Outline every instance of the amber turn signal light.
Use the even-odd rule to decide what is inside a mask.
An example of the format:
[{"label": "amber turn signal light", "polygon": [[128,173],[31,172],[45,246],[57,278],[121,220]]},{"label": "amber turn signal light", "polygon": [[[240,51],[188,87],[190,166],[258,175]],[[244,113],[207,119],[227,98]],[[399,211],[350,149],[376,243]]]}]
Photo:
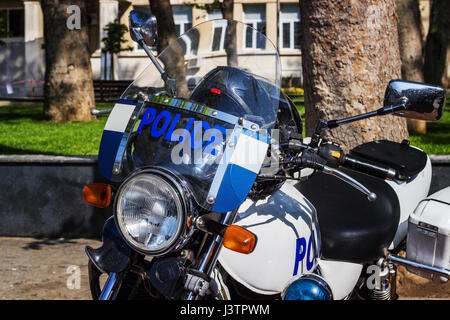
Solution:
[{"label": "amber turn signal light", "polygon": [[223,237],[223,246],[233,251],[245,254],[249,254],[253,251],[256,243],[256,236],[252,233],[245,229],[239,226],[235,225],[229,225],[226,230]]},{"label": "amber turn signal light", "polygon": [[107,184],[99,183],[87,184],[83,189],[83,200],[87,203],[94,206],[102,208],[106,208],[109,206],[111,199],[111,187]]}]

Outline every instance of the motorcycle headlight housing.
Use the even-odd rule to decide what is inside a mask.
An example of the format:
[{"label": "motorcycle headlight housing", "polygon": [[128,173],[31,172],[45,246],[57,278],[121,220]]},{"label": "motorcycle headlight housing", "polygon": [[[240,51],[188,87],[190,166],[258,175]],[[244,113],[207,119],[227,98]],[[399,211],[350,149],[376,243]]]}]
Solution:
[{"label": "motorcycle headlight housing", "polygon": [[179,244],[183,235],[186,231],[186,202],[182,195],[182,190],[175,180],[165,175],[144,171],[127,179],[120,188],[115,203],[115,221],[120,232],[127,243],[135,250],[146,255],[156,256],[163,255],[175,249]]}]

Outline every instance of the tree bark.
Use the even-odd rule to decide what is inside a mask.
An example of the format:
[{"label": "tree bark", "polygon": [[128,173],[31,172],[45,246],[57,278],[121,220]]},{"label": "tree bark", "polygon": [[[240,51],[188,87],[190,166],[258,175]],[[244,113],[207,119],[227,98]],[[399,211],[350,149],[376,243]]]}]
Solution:
[{"label": "tree bark", "polygon": [[426,42],[425,50],[424,73],[425,82],[448,87],[449,83],[447,76],[447,69],[450,58],[450,0],[432,0],[430,12],[430,24]]},{"label": "tree bark", "polygon": [[[44,92],[44,114],[46,118],[55,122],[88,121],[95,119],[90,113],[91,108],[95,108],[95,102],[90,59],[85,7],[84,0],[41,0],[44,17],[45,48],[46,66]],[[81,29],[70,30],[66,23],[71,14],[67,12],[67,8],[72,5],[77,5],[80,9]]]},{"label": "tree bark", "polygon": [[[301,40],[305,98],[306,134],[311,136],[319,119],[329,120],[352,116],[380,108],[383,104],[384,92],[389,80],[401,77],[401,65],[398,44],[398,35],[395,14],[395,0],[328,1],[320,0],[300,0],[302,32]],[[345,151],[365,142],[381,139],[400,141],[408,137],[405,119],[391,115],[382,117],[376,117],[351,123],[325,132],[325,137],[341,144]]]},{"label": "tree bark", "polygon": [[[399,39],[399,45],[401,61],[402,78],[405,80],[424,82],[423,71],[423,56],[422,35],[420,21],[420,13],[418,0],[396,0],[397,6],[398,29]],[[409,130],[417,133],[424,134],[426,133],[426,121],[411,119],[407,119],[407,122]]]},{"label": "tree bark", "polygon": [[[158,34],[157,51],[159,55],[169,44],[171,42],[177,39],[176,31],[173,16],[173,11],[169,0],[149,0],[152,14],[156,17]],[[175,45],[170,48],[174,50],[160,57],[164,64],[165,70],[170,77],[176,80],[177,96],[187,98],[189,94],[187,86],[184,54],[182,46],[178,45]]]},{"label": "tree bark", "polygon": [[[227,65],[233,67],[238,67],[238,58],[236,48],[237,48],[236,23],[228,23],[226,30],[225,39],[225,49],[227,56]],[[222,7],[222,12],[223,18],[229,20],[233,20],[233,14],[234,0],[223,0]]]}]

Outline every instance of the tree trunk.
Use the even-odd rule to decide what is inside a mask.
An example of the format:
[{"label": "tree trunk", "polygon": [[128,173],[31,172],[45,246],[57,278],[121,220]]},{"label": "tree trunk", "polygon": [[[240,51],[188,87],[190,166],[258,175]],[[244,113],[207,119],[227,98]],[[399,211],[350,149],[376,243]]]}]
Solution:
[{"label": "tree trunk", "polygon": [[450,48],[449,44],[450,40],[450,0],[432,0],[430,14],[430,24],[426,42],[425,50],[424,73],[425,82],[440,85],[448,86],[447,69],[450,58]]},{"label": "tree trunk", "polygon": [[[95,119],[90,113],[91,108],[95,108],[95,102],[90,59],[85,7],[84,0],[41,0],[44,17],[45,51],[46,65],[44,93],[44,114],[46,118],[56,122],[87,121]],[[77,5],[80,9],[81,29],[70,30],[67,26],[67,21],[71,14],[67,13],[67,8],[72,5]]]},{"label": "tree trunk", "polygon": [[[401,66],[398,45],[398,35],[395,14],[395,0],[328,1],[310,0],[300,0],[302,34],[301,40],[305,98],[306,134],[311,136],[319,119],[329,120],[352,116],[380,108],[383,104],[384,92],[389,80],[401,77]],[[376,117],[351,123],[325,132],[325,137],[340,144],[346,150],[365,142],[381,139],[400,141],[408,137],[405,118],[390,116]]]},{"label": "tree trunk", "polygon": [[149,0],[151,11],[157,20],[158,36],[157,50],[159,54],[167,47],[169,43],[177,38],[173,16],[173,12],[172,7],[169,0]]},{"label": "tree trunk", "polygon": [[[225,41],[225,49],[227,56],[227,65],[233,67],[238,67],[238,58],[236,49],[237,47],[236,24],[232,23],[229,23],[226,28]],[[222,12],[223,18],[229,20],[233,20],[233,12],[234,0],[223,0],[222,7]]]},{"label": "tree trunk", "polygon": [[[156,17],[157,22],[158,36],[157,50],[159,55],[173,40],[177,38],[173,15],[172,7],[169,0],[149,0],[152,14]],[[185,64],[183,48],[180,46],[172,46],[173,51],[160,57],[163,62],[165,67],[165,70],[170,77],[176,80],[177,96],[187,98],[189,94],[187,86]]]},{"label": "tree trunk", "polygon": [[[402,78],[406,80],[421,82],[424,82],[423,71],[423,59],[422,36],[420,21],[420,13],[418,0],[396,0],[397,8],[399,43],[401,62]],[[407,122],[409,130],[417,133],[424,134],[426,133],[426,121],[412,119],[408,119]]]}]

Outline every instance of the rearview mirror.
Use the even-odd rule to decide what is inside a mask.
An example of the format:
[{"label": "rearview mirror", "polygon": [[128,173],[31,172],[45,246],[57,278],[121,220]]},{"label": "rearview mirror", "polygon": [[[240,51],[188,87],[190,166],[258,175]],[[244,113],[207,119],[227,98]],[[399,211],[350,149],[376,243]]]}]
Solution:
[{"label": "rearview mirror", "polygon": [[385,93],[384,102],[384,107],[391,107],[400,105],[405,103],[404,108],[394,112],[395,115],[414,119],[432,121],[439,120],[441,117],[444,109],[445,99],[445,89],[439,86],[417,82],[398,80],[391,80],[388,85]]},{"label": "rearview mirror", "polygon": [[157,41],[157,25],[156,18],[149,13],[140,11],[132,10],[129,15],[129,22],[130,34],[133,40],[134,41],[138,42],[135,33],[131,30],[133,30],[142,36],[146,45],[152,47],[156,45]]}]

